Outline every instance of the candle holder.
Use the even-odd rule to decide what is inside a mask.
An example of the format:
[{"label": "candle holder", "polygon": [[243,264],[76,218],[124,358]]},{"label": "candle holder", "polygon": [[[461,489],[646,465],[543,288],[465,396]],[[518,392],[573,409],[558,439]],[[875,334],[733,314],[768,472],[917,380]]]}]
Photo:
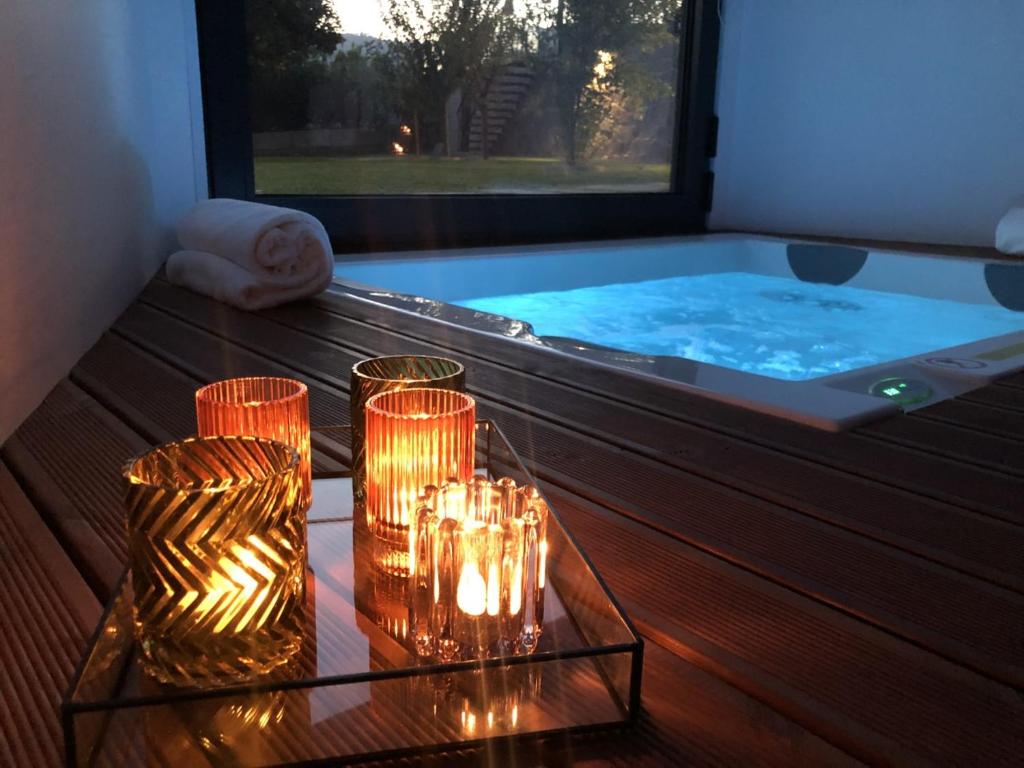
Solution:
[{"label": "candle holder", "polygon": [[199,436],[240,435],[260,437],[278,441],[295,448],[299,456],[299,476],[301,480],[301,502],[303,509],[308,509],[311,503],[312,485],[308,390],[305,384],[292,379],[265,377],[252,377],[220,381],[199,389],[196,394],[196,409]]},{"label": "candle holder", "polygon": [[[241,685],[217,682],[180,688],[161,684],[146,673],[147,658],[133,619],[134,598],[130,568],[117,586],[62,704],[66,760],[74,766],[121,765],[127,761],[158,765],[279,765],[363,762],[412,758],[431,752],[486,747],[513,760],[519,740],[563,738],[635,722],[641,710],[642,641],[591,564],[551,508],[534,551],[544,562],[543,607],[535,611],[539,642],[532,654],[522,641],[515,654],[474,659],[475,640],[453,662],[417,652],[410,612],[417,579],[391,577],[376,567],[364,508],[354,503],[348,476],[327,473],[314,480],[314,502],[308,514],[307,565],[301,648],[288,663]],[[476,423],[474,472],[508,492],[511,477],[519,500],[535,507],[541,502],[524,488],[537,485],[494,423]],[[350,427],[317,429],[324,441],[345,446],[350,443]],[[223,648],[212,640],[195,657],[203,664]],[[476,508],[508,504],[489,495]],[[172,519],[194,522],[203,512]],[[457,597],[457,579],[446,588]],[[478,567],[486,582],[491,569]]]},{"label": "candle holder", "polygon": [[296,451],[282,443],[254,437],[217,437],[192,439],[161,446],[131,461],[124,471],[128,542],[132,573],[134,623],[145,671],[163,683],[195,686],[249,681],[289,661],[301,647],[305,589],[306,527]]},{"label": "candle holder", "polygon": [[465,392],[465,369],[460,363],[446,358],[423,356],[387,356],[364,360],[354,365],[351,372],[350,399],[350,414],[352,426],[352,458],[353,492],[357,501],[365,500],[366,493],[365,440],[365,406],[369,399],[384,392],[413,388],[443,389],[459,392]]},{"label": "candle holder", "polygon": [[366,405],[367,524],[377,539],[376,565],[387,572],[404,576],[408,574],[409,529],[419,506],[419,497],[423,487],[439,484],[449,479],[465,481],[473,475],[475,450],[475,400],[456,391],[413,388],[382,393],[371,398]]},{"label": "candle holder", "polygon": [[543,628],[546,572],[548,506],[533,486],[519,487],[508,477],[493,483],[477,476],[466,482],[426,488],[410,540],[409,565],[412,577],[412,639],[417,655],[447,661],[527,654],[536,650]]}]

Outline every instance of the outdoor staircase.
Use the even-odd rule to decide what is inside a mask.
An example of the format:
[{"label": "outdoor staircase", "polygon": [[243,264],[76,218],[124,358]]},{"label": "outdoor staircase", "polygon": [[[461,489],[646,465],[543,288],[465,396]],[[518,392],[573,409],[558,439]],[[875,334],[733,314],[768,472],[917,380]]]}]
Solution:
[{"label": "outdoor staircase", "polygon": [[[491,79],[484,98],[487,109],[486,121],[487,137],[487,153],[493,152],[499,144],[509,123],[520,107],[531,86],[534,76],[532,70],[523,62],[516,62],[505,66]],[[469,153],[482,154],[485,122],[483,110],[478,108],[472,117],[469,134]]]}]

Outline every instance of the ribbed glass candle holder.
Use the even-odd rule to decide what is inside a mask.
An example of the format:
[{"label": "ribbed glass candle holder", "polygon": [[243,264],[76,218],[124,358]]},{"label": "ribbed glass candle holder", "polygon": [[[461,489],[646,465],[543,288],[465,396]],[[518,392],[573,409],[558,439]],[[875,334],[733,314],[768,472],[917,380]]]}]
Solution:
[{"label": "ribbed glass candle holder", "polygon": [[443,389],[459,392],[465,392],[465,369],[460,363],[445,358],[426,356],[385,356],[361,361],[353,366],[351,374],[350,403],[350,413],[352,428],[352,448],[353,492],[357,501],[364,501],[366,493],[365,448],[365,406],[369,399],[384,392],[413,388]]},{"label": "ribbed glass candle holder", "polygon": [[207,685],[248,681],[289,661],[301,647],[305,588],[306,528],[297,452],[282,443],[254,437],[217,437],[193,439],[161,446],[132,461],[124,470],[128,542],[133,585],[135,630],[143,653],[142,666],[159,681],[179,685]]},{"label": "ribbed glass candle holder", "polygon": [[252,377],[220,381],[201,388],[196,394],[196,409],[199,436],[243,435],[261,437],[278,441],[295,448],[299,455],[299,474],[301,481],[303,509],[309,509],[312,497],[310,429],[308,390],[304,383],[291,379],[267,377]]},{"label": "ribbed glass candle holder", "polygon": [[409,567],[411,572],[411,636],[417,655],[448,661],[533,653],[537,648],[543,630],[546,571],[548,506],[533,486],[519,487],[508,477],[493,483],[476,476],[467,483],[451,483],[425,490],[410,541]]},{"label": "ribbed glass candle holder", "polygon": [[384,546],[375,558],[377,566],[397,575],[408,575],[409,526],[419,506],[419,497],[424,487],[439,484],[449,479],[465,481],[473,475],[475,454],[475,402],[470,396],[455,391],[417,388],[387,392],[374,396],[366,404],[367,522],[370,530]]}]

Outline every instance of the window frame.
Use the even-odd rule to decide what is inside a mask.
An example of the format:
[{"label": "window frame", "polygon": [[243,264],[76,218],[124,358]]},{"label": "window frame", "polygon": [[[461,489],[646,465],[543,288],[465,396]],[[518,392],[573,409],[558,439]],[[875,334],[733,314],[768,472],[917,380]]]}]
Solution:
[{"label": "window frame", "polygon": [[720,21],[717,0],[685,0],[676,101],[676,128],[672,151],[673,167],[669,193],[593,193],[355,196],[307,195],[256,195],[250,122],[244,0],[196,0],[209,188],[210,196],[251,200],[305,210],[323,221],[337,253],[481,246],[704,233],[715,180],[709,166],[717,144],[717,119],[714,112]]}]

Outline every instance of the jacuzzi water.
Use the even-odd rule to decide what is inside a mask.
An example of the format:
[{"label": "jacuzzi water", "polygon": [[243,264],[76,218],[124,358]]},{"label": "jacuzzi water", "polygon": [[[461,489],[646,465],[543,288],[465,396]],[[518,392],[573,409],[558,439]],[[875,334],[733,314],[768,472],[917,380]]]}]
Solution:
[{"label": "jacuzzi water", "polygon": [[728,234],[694,237],[382,255],[338,260],[336,289],[360,304],[396,309],[395,322],[407,314],[429,319],[430,328],[402,318],[402,332],[435,340],[456,333],[455,349],[468,337],[487,336],[489,341],[473,341],[476,350],[493,350],[496,360],[579,382],[588,389],[620,397],[621,392],[654,385],[659,399],[674,390],[704,396],[835,432],[903,411],[926,408],[1024,370],[1024,264],[944,257]]},{"label": "jacuzzi water", "polygon": [[995,305],[983,305],[842,286],[802,283],[790,279],[745,272],[723,272],[571,289],[486,297],[450,302],[471,309],[530,322],[536,335],[566,337],[642,354],[671,355],[788,381],[800,381],[857,369],[1024,329],[1024,315]]}]

